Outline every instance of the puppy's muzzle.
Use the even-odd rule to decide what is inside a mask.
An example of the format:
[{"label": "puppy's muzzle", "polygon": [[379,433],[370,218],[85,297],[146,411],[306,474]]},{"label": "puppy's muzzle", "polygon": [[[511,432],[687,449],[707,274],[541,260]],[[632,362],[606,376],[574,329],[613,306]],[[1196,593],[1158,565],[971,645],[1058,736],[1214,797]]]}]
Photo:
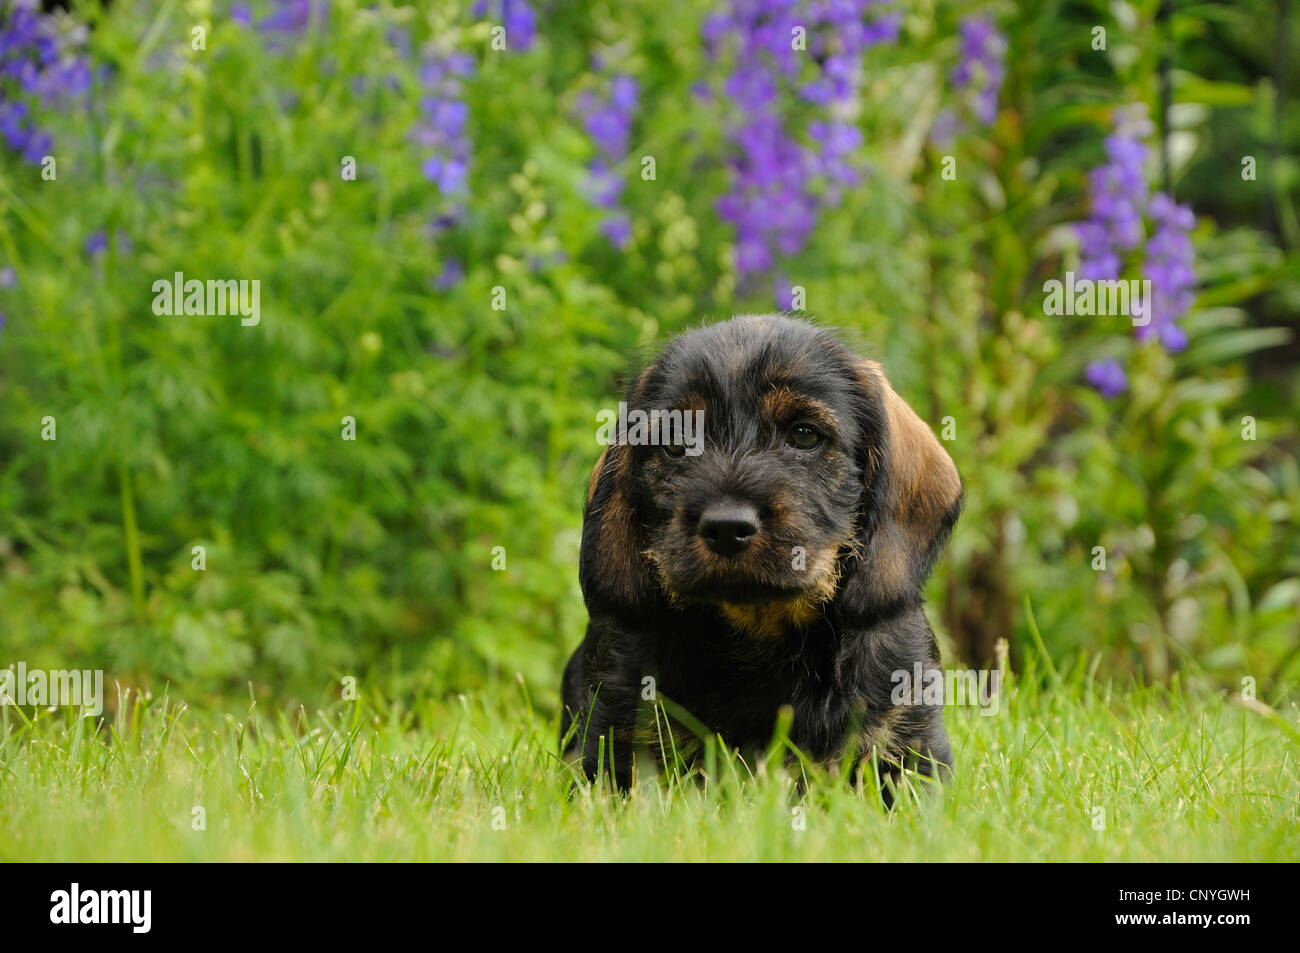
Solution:
[{"label": "puppy's muzzle", "polygon": [[760,532],[760,521],[757,509],[750,504],[732,500],[724,500],[709,505],[701,512],[696,532],[712,552],[722,556],[734,556],[746,549]]}]

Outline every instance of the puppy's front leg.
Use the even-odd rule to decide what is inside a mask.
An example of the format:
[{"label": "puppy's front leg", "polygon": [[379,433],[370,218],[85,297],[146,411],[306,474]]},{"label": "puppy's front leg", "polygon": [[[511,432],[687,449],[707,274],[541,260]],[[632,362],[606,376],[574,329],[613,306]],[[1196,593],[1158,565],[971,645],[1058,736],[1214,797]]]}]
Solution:
[{"label": "puppy's front leg", "polygon": [[882,717],[870,721],[858,735],[854,779],[865,776],[873,766],[878,768],[884,800],[887,805],[892,803],[891,781],[895,786],[904,774],[910,772],[924,776],[946,779],[951,776],[952,756],[950,745],[942,721],[942,707],[922,705],[900,705],[892,708]]},{"label": "puppy's front leg", "polygon": [[854,780],[874,761],[883,775],[897,779],[905,769],[927,776],[949,776],[953,756],[943,723],[943,692],[926,692],[926,686],[943,683],[938,647],[927,621],[919,608],[862,630],[847,632],[833,665],[835,690],[819,707],[810,711],[805,733],[813,751],[825,752],[822,760],[852,759]]},{"label": "puppy's front leg", "polygon": [[641,708],[641,683],[648,670],[646,654],[640,647],[645,641],[607,621],[593,621],[589,627],[587,639],[579,650],[582,655],[582,670],[578,676],[584,690],[585,704],[576,714],[578,740],[581,745],[583,772],[590,781],[595,781],[603,768],[613,779],[617,788],[624,791],[631,786],[635,732]]}]

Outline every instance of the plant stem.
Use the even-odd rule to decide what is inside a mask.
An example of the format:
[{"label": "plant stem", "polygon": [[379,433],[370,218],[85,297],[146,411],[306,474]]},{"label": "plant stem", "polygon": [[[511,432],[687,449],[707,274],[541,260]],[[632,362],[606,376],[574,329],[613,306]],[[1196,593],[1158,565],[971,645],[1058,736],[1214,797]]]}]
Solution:
[{"label": "plant stem", "polygon": [[143,618],[144,594],[141,551],[132,485],[125,463],[119,461],[118,472],[121,498],[123,525],[128,561],[130,579],[133,614],[138,621]]}]

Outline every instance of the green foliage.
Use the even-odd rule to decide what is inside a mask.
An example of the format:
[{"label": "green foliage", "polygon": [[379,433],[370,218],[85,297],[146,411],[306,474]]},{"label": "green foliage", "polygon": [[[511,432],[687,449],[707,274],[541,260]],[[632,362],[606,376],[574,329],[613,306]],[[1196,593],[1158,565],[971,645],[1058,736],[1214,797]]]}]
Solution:
[{"label": "green foliage", "polygon": [[[275,40],[213,16],[203,52],[189,47],[195,13],[177,4],[84,6],[92,60],[110,72],[86,112],[50,118],[59,134],[57,181],[8,152],[0,152],[0,264],[14,267],[18,284],[0,293],[0,662],[104,668],[122,683],[181,689],[189,701],[239,692],[314,698],[349,672],[391,679],[393,693],[452,692],[522,673],[535,685],[552,685],[585,620],[576,580],[577,537],[598,409],[612,406],[647,347],[699,320],[772,307],[770,287],[738,288],[732,234],[714,208],[728,184],[725,107],[691,94],[694,82],[718,74],[698,41],[704,0],[664,16],[662,3],[559,4],[531,52],[490,53],[487,28],[458,5],[334,4],[326,24]],[[1246,375],[1244,361],[1286,338],[1248,315],[1275,315],[1300,298],[1300,256],[1286,237],[1297,191],[1293,161],[1267,183],[1281,226],[1266,231],[1202,216],[1196,235],[1201,291],[1182,356],[1134,345],[1126,321],[1044,316],[1041,285],[1075,261],[1065,225],[1084,217],[1085,183],[1115,107],[1158,100],[1156,3],[995,5],[1010,44],[1001,113],[991,129],[967,128],[949,149],[928,141],[929,124],[950,101],[958,19],[975,8],[953,3],[908,12],[899,44],[872,50],[858,117],[870,173],[820,220],[810,245],[784,270],[807,289],[808,309],[879,355],[900,391],[935,428],[950,415],[969,504],[932,593],[951,646],[972,658],[1007,636],[1018,656],[1029,637],[1019,607],[1028,592],[1052,654],[1161,680],[1175,672],[1235,686],[1248,674],[1273,693],[1294,683],[1300,662],[1300,484],[1294,456],[1296,392]],[[1238,157],[1219,140],[1236,123],[1268,136],[1269,84],[1215,75],[1224,63],[1201,52],[1178,59],[1176,185],[1245,198]],[[446,205],[424,176],[411,134],[421,99],[418,56],[403,53],[392,32],[473,55],[477,72],[466,84],[473,155],[467,217],[448,232],[429,228]],[[582,182],[594,149],[574,114],[578,92],[591,86],[596,52],[642,83],[624,197],[634,241],[621,253],[604,238]],[[261,280],[261,322],[153,314],[153,282],[174,274]],[[1258,2],[1242,13],[1205,5],[1178,14],[1170,29],[1180,55],[1223,20],[1268,15]],[[1081,382],[1085,362],[1108,354],[1129,360],[1130,392],[1105,401]],[[461,283],[440,291],[432,283],[453,258],[467,266]],[[1092,24],[1108,25],[1110,55],[1089,49]],[[657,179],[641,180],[640,156],[657,158]],[[1107,548],[1107,570],[1093,571],[1093,546]],[[56,418],[58,440],[40,439],[45,416]],[[1284,129],[1296,130],[1298,96],[1291,95]],[[107,251],[91,256],[86,239],[103,232]],[[956,156],[957,179],[940,176],[944,155]],[[1257,419],[1257,440],[1241,439],[1244,416]],[[191,569],[193,546],[206,548],[206,570]],[[344,156],[357,159],[356,181],[341,178]],[[343,417],[355,418],[357,440],[342,440]],[[494,547],[505,547],[506,569],[492,571]]]},{"label": "green foliage", "polygon": [[245,703],[238,715],[189,710],[164,697],[119,697],[102,734],[88,720],[40,711],[33,722],[2,708],[0,811],[0,860],[101,861],[414,861],[445,860],[764,861],[1212,861],[1295,862],[1300,835],[1295,726],[1274,712],[1231,706],[1219,697],[1194,702],[1179,690],[1097,684],[1075,669],[1050,690],[1040,690],[1032,655],[1024,680],[1005,683],[996,713],[954,710],[947,719],[961,760],[955,779],[938,791],[919,783],[904,787],[895,810],[885,811],[873,786],[857,789],[831,773],[813,770],[802,794],[779,745],[754,764],[716,747],[710,770],[645,777],[626,799],[575,781],[553,752],[556,723],[532,710],[534,690],[523,682],[489,694],[442,700],[419,695],[400,705],[375,694],[311,712]]}]

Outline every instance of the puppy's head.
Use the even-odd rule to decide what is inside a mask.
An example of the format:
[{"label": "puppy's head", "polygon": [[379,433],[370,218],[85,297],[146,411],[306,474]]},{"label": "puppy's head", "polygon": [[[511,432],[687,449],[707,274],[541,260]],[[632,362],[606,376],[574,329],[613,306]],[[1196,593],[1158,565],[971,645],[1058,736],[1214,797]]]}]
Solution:
[{"label": "puppy's head", "polygon": [[712,604],[739,628],[759,636],[775,635],[805,623],[832,607],[847,622],[915,602],[960,508],[961,486],[954,464],[930,430],[894,392],[877,365],[854,356],[833,335],[806,322],[777,316],[743,316],[681,335],[631,384],[613,438],[591,477],[583,536],[582,585],[591,610],[637,613],[662,605]]}]

